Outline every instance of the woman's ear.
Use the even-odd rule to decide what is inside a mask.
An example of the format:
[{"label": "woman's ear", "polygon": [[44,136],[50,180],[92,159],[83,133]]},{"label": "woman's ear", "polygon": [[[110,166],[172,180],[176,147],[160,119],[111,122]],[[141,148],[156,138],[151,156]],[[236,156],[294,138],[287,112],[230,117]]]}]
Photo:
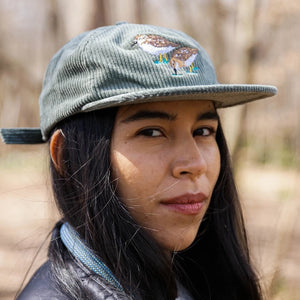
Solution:
[{"label": "woman's ear", "polygon": [[62,154],[63,144],[64,139],[64,135],[61,129],[58,129],[52,134],[50,142],[50,155],[53,163],[57,171],[62,175],[63,173]]}]

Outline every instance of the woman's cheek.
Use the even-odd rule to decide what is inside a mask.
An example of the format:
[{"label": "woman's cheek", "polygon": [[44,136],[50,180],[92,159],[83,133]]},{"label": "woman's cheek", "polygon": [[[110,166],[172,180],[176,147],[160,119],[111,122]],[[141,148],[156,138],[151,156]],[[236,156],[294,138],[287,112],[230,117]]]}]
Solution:
[{"label": "woman's cheek", "polygon": [[131,176],[128,176],[128,171],[132,172],[133,166],[131,162],[123,155],[119,152],[118,151],[114,151],[112,154],[111,159],[112,163],[113,179],[119,181],[120,179],[125,180],[129,180],[126,178]]},{"label": "woman's cheek", "polygon": [[213,175],[215,178],[215,182],[216,182],[219,176],[220,170],[221,161],[219,149],[220,148],[216,147],[213,156],[212,154],[211,164],[214,171],[213,170]]},{"label": "woman's cheek", "polygon": [[213,185],[215,185],[219,176],[220,171],[220,167],[221,161],[219,148],[216,142],[215,143],[215,144],[210,147],[206,149],[206,156],[207,164],[208,168],[207,175]]},{"label": "woman's cheek", "polygon": [[111,154],[112,168],[113,178],[117,183],[117,190],[119,195],[123,198],[131,198],[133,197],[132,193],[137,186],[139,186],[139,180],[141,176],[140,170],[136,167],[136,163],[121,153],[117,151],[113,151],[112,156]]}]

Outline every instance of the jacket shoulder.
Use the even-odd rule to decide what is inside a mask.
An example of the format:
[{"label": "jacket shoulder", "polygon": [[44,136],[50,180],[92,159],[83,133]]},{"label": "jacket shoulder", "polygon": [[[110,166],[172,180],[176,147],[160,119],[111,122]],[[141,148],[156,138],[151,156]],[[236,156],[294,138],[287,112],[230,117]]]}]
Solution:
[{"label": "jacket shoulder", "polygon": [[41,300],[46,299],[61,300],[65,300],[69,299],[57,289],[56,284],[52,276],[51,267],[50,262],[48,261],[38,269],[29,282],[21,293],[17,298],[17,300]]},{"label": "jacket shoulder", "polygon": [[[65,300],[69,300],[73,299],[62,292],[58,287],[52,274],[51,263],[48,261],[38,269],[16,300]],[[82,293],[80,299],[99,300],[128,300],[130,299],[123,293],[114,289],[111,285],[104,281],[100,277],[95,274],[93,274],[82,265],[78,265],[72,260],[66,264],[71,268],[72,275],[76,274],[76,278],[80,278]]]}]

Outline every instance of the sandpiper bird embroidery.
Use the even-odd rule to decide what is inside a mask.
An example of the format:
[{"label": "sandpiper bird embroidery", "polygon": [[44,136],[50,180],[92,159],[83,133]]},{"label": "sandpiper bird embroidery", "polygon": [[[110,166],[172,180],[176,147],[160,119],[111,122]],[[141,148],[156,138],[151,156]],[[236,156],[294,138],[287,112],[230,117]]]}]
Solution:
[{"label": "sandpiper bird embroidery", "polygon": [[181,47],[183,48],[176,49],[172,54],[172,56],[169,62],[175,73],[176,76],[178,68],[185,67],[189,67],[189,73],[193,73],[196,68],[195,68],[193,63],[198,53],[198,50],[193,48],[185,47]]},{"label": "sandpiper bird embroidery", "polygon": [[151,34],[140,34],[135,37],[134,42],[133,44],[137,44],[145,51],[151,54],[155,55],[159,55],[159,60],[154,62],[157,63],[162,63],[163,61],[163,55],[164,57],[164,62],[167,63],[168,61],[167,56],[166,54],[179,46],[179,45],[169,41],[163,37]]}]

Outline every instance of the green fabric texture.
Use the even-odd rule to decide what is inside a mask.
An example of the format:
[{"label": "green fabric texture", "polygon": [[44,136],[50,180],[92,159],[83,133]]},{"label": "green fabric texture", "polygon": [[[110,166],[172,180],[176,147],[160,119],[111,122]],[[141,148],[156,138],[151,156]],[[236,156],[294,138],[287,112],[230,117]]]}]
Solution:
[{"label": "green fabric texture", "polygon": [[[45,76],[42,92],[40,98],[40,125],[43,141],[48,140],[50,131],[60,121],[75,114],[108,107],[146,102],[182,100],[214,100],[217,108],[227,107],[275,95],[277,91],[274,86],[260,85],[231,85],[218,83],[213,64],[204,49],[193,39],[184,33],[179,31],[150,25],[143,25],[124,23],[119,23],[113,26],[101,27],[77,36],[60,49],[50,62]],[[30,134],[28,130],[28,140],[30,140]]]}]

